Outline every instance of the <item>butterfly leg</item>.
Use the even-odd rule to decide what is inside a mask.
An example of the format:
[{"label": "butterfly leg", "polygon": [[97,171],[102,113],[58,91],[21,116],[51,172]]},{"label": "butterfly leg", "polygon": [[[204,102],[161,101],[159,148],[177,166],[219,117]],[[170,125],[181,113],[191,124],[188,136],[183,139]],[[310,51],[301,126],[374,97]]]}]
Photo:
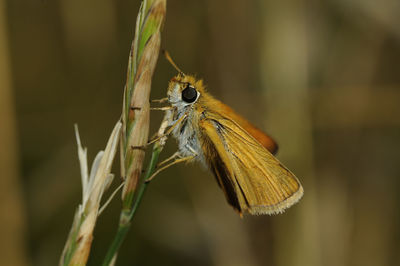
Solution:
[{"label": "butterfly leg", "polygon": [[154,139],[151,140],[146,144],[149,145],[153,143],[156,142],[162,138],[163,138],[171,134],[174,129],[187,117],[187,114],[183,115],[163,134]]},{"label": "butterfly leg", "polygon": [[171,156],[163,161],[157,164],[156,168],[158,168],[175,159],[181,156],[179,151],[177,152],[176,152]]},{"label": "butterfly leg", "polygon": [[172,126],[167,132],[161,135],[158,135],[158,133],[155,133],[151,138],[145,145],[141,146],[131,146],[132,149],[135,149],[146,150],[147,146],[148,146],[156,142],[161,140],[161,139],[166,137],[171,134],[171,133],[173,129]]},{"label": "butterfly leg", "polygon": [[[180,152],[178,151],[173,154],[173,155],[161,162],[157,164],[156,168],[158,168],[173,160],[177,158],[183,158]],[[185,157],[193,157],[193,158],[197,156],[198,155],[197,153],[190,145],[186,145],[186,148],[191,151],[192,155]]]},{"label": "butterfly leg", "polygon": [[151,102],[158,103],[164,103],[168,101],[168,99],[169,98],[165,97],[160,99],[155,99],[151,100]]},{"label": "butterfly leg", "polygon": [[164,107],[151,107],[150,110],[167,111],[170,110],[174,107],[170,106],[166,106]]},{"label": "butterfly leg", "polygon": [[[151,107],[150,110],[152,110],[167,111],[173,108],[172,106],[165,106],[163,107]],[[168,102],[168,98],[166,96],[165,98],[152,100],[149,102],[154,103],[164,103]]]},{"label": "butterfly leg", "polygon": [[[191,155],[189,156],[188,156],[176,159],[172,162],[167,164],[160,168],[155,172],[147,179],[144,181],[147,183],[151,181],[154,177],[162,171],[171,166],[179,163],[189,161],[195,158],[197,156],[195,155]],[[171,160],[171,158],[166,159],[169,160]],[[162,164],[164,164],[165,161],[161,163]],[[176,155],[179,156],[179,155],[180,154]]]},{"label": "butterfly leg", "polygon": [[[161,139],[165,138],[170,135],[177,125],[178,126],[187,116],[187,114],[185,114],[174,123],[165,133],[159,134],[156,133],[157,138],[156,136],[154,139],[154,137],[144,145],[142,146],[131,146],[131,150],[132,149],[146,150],[147,146],[161,140]],[[162,124],[166,123],[164,128],[162,125],[163,130],[164,129],[167,127],[168,127],[169,120],[168,119],[166,120],[164,119],[162,123]]]}]

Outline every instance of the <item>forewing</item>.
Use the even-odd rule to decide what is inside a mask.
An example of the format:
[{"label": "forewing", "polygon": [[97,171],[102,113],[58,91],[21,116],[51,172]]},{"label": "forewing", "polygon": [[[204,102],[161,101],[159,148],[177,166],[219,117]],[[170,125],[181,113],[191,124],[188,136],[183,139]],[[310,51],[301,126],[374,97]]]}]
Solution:
[{"label": "forewing", "polygon": [[253,137],[263,146],[269,151],[273,154],[276,154],[278,147],[277,143],[275,142],[273,138],[272,138],[264,132],[259,129],[247,120],[233,110],[233,109],[221,102],[219,102],[219,112],[220,112],[222,116],[227,117],[234,121],[241,127],[249,134]]},{"label": "forewing", "polygon": [[[233,206],[241,212],[248,212],[251,214],[269,214],[280,213],[298,201],[304,192],[298,179],[267,150],[238,124],[234,121],[225,117],[210,114],[207,118],[202,120],[200,124],[204,133],[211,141],[218,155],[224,166],[220,172],[211,162],[210,166],[214,172],[217,171],[216,175],[217,179],[228,178],[230,181],[219,180],[220,184],[228,184],[235,193],[240,208]],[[228,200],[232,201],[232,197],[227,196]],[[222,185],[225,192],[226,188]]]}]

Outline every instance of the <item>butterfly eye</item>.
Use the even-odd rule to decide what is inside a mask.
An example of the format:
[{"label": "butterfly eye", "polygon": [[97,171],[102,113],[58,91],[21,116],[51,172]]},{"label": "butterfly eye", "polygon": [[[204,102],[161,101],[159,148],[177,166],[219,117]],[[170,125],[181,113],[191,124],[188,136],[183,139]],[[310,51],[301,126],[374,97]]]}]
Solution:
[{"label": "butterfly eye", "polygon": [[198,94],[195,88],[188,84],[184,90],[182,92],[182,100],[188,103],[193,103],[197,98],[197,94]]}]

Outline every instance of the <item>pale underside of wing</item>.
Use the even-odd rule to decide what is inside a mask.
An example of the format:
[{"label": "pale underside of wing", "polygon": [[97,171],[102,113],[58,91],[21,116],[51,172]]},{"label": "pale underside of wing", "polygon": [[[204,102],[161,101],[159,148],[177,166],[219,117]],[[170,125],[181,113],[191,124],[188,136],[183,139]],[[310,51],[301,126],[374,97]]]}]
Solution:
[{"label": "pale underside of wing", "polygon": [[217,179],[219,184],[224,191],[228,201],[239,213],[246,212],[252,214],[274,214],[283,212],[284,210],[297,202],[303,196],[303,189],[298,179],[255,139],[235,122],[229,119],[218,117],[215,120],[211,115],[208,119],[204,119],[200,124],[210,143],[205,149],[212,150],[216,153],[209,162],[210,167]]}]

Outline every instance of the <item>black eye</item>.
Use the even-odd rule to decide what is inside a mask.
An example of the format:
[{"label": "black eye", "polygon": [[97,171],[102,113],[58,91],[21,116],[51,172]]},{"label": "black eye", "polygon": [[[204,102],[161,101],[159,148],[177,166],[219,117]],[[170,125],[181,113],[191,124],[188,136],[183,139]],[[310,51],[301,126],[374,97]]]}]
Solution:
[{"label": "black eye", "polygon": [[193,103],[196,100],[197,96],[197,92],[195,88],[190,85],[186,85],[188,86],[182,91],[182,98],[185,102],[189,103]]}]

